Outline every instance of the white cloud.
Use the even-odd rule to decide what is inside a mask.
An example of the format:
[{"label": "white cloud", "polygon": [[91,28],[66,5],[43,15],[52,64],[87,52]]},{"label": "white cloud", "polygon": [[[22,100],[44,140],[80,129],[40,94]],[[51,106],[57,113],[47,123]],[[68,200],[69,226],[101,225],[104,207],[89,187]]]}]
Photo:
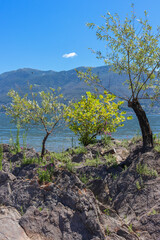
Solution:
[{"label": "white cloud", "polygon": [[74,52],[72,52],[68,54],[65,54],[61,57],[66,58],[72,58],[78,55]]}]

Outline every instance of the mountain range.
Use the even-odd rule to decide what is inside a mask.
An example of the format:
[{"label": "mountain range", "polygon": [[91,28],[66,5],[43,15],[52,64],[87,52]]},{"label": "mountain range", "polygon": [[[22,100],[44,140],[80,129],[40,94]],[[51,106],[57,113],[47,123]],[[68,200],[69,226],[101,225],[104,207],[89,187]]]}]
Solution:
[{"label": "mountain range", "polygon": [[[56,88],[61,87],[61,93],[68,99],[80,99],[81,96],[85,94],[86,91],[91,91],[91,87],[79,79],[75,70],[74,69],[67,71],[62,71],[58,72],[50,70],[48,71],[44,71],[33,69],[27,68],[20,69],[13,71],[7,72],[0,74],[0,106],[8,104],[12,100],[7,96],[8,90],[13,89],[23,95],[24,94],[29,92],[29,85],[34,85],[34,91],[38,92],[43,90],[45,91],[49,90],[49,87]],[[127,76],[125,74],[119,75],[110,71],[110,66],[102,66],[100,67],[96,67],[92,68],[92,72],[98,75],[103,85],[112,92],[123,97],[125,96],[129,96],[130,94],[127,86],[122,84],[126,79]],[[79,71],[86,71],[87,67],[80,67],[76,69]],[[143,103],[145,108],[146,103]]]}]

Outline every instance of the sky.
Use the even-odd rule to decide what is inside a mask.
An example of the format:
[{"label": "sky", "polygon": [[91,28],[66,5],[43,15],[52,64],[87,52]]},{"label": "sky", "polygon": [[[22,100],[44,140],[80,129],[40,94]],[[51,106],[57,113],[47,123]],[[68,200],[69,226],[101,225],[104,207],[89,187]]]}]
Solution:
[{"label": "sky", "polygon": [[129,13],[131,12],[131,3],[133,2],[135,6],[135,10],[137,17],[144,17],[144,10],[147,10],[150,22],[153,27],[160,25],[160,16],[159,12],[160,6],[160,0],[87,0],[4,0],[0,0],[0,73],[1,73],[22,68],[30,68],[42,70],[47,70],[60,71],[73,69],[82,66],[89,66],[94,67],[104,65],[103,61],[96,59],[96,56],[88,49],[100,50],[105,49],[105,43],[97,39],[94,30],[89,29],[86,25],[87,22],[92,22],[98,24],[103,24],[104,22],[102,16],[106,14],[108,10],[111,14],[118,13],[122,19]]}]

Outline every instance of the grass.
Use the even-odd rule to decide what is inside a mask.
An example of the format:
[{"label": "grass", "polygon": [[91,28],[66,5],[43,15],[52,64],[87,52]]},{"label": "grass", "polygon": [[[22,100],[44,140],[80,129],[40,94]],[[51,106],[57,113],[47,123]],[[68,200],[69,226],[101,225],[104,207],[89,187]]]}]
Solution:
[{"label": "grass", "polygon": [[107,146],[112,146],[113,144],[111,137],[112,136],[104,135],[103,135],[101,139],[103,144]]},{"label": "grass", "polygon": [[54,158],[59,161],[64,163],[68,162],[69,159],[70,161],[70,154],[67,152],[62,152],[58,153],[53,153],[52,152],[51,157]]},{"label": "grass", "polygon": [[0,171],[2,171],[2,167],[3,153],[3,146],[4,145],[0,144]]},{"label": "grass", "polygon": [[39,168],[37,171],[39,180],[40,183],[51,182],[52,180],[53,175],[54,171],[54,164],[50,164],[50,165],[45,166],[45,168],[41,169],[43,168]]},{"label": "grass", "polygon": [[89,180],[86,175],[87,174],[83,174],[79,177],[82,183],[83,182],[85,184],[87,184]]},{"label": "grass", "polygon": [[116,157],[111,154],[107,154],[109,155],[105,155],[106,163],[107,167],[111,167],[112,166],[116,167],[117,165]]},{"label": "grass", "polygon": [[103,164],[103,161],[97,156],[96,158],[92,159],[86,159],[85,161],[85,165],[88,166],[92,166],[97,167],[102,164]]},{"label": "grass", "polygon": [[137,173],[140,175],[152,177],[158,177],[158,175],[157,171],[152,168],[150,168],[146,165],[148,164],[139,164],[141,163],[137,164],[136,169]]},{"label": "grass", "polygon": [[71,154],[78,154],[76,155],[83,153],[84,155],[87,151],[87,150],[84,146],[80,146],[75,148],[69,149],[68,153],[69,152]]},{"label": "grass", "polygon": [[154,148],[154,150],[158,152],[159,154],[160,152],[160,144],[157,144]]}]

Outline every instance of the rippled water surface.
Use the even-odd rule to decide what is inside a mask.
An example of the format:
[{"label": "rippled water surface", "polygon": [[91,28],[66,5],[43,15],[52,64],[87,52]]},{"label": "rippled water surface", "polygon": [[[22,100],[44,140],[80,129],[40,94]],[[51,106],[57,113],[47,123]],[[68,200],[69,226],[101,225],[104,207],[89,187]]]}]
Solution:
[{"label": "rippled water surface", "polygon": [[[63,126],[58,129],[50,136],[49,137],[46,144],[46,148],[51,151],[55,151],[56,152],[64,150],[73,146],[74,144],[74,146],[78,145],[78,140],[74,133],[70,131],[67,127],[63,125]],[[15,141],[17,129],[15,125],[10,123],[10,118],[6,116],[5,115],[4,113],[0,113],[0,142],[7,143],[9,143],[9,139],[11,138],[11,132]],[[140,131],[136,117],[134,115],[133,120],[127,121],[125,123],[123,127],[119,128],[118,128],[116,133],[112,134],[112,136],[118,139],[131,138],[138,132],[136,131]],[[34,147],[37,151],[40,151],[41,147],[42,140],[45,133],[42,129],[40,129],[34,126],[33,126],[28,130],[27,137],[27,143],[30,147]],[[159,133],[160,131],[160,116],[159,114],[155,114],[153,115],[148,115],[148,116],[151,126],[153,133]],[[23,134],[24,130],[22,128],[20,131],[20,140],[22,146],[23,144]]]}]

